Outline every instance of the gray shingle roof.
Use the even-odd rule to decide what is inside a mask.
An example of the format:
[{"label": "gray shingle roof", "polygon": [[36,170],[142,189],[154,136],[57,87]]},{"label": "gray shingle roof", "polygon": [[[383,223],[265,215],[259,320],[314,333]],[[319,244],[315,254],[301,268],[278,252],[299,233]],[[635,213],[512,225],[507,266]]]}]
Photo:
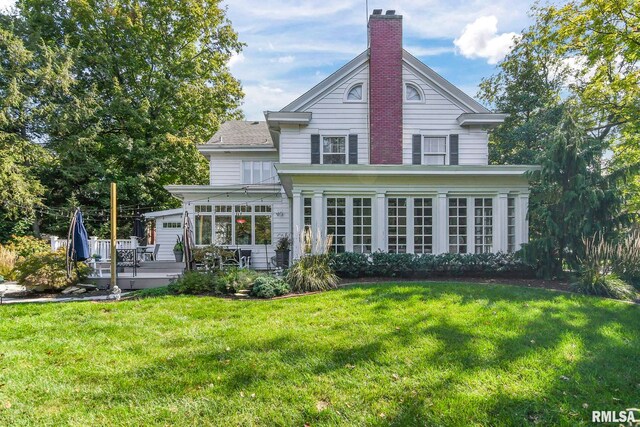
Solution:
[{"label": "gray shingle roof", "polygon": [[250,146],[273,146],[273,142],[266,122],[262,121],[248,121],[236,120],[226,122],[221,125],[219,129],[207,143],[215,145]]}]

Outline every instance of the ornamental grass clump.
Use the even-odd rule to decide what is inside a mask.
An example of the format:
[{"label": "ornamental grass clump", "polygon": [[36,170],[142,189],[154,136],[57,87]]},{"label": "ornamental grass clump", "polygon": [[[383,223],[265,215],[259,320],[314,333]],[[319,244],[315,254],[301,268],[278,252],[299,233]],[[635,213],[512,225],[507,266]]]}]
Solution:
[{"label": "ornamental grass clump", "polygon": [[330,290],[336,288],[339,280],[338,276],[334,272],[330,265],[330,258],[329,251],[332,246],[333,236],[331,235],[324,238],[319,229],[314,238],[310,229],[305,229],[300,234],[300,247],[305,249],[302,257],[294,262],[293,266],[287,271],[286,280],[289,284],[293,292],[310,292]]},{"label": "ornamental grass clump", "polygon": [[636,290],[617,275],[623,261],[625,252],[624,243],[618,244],[607,241],[597,234],[591,237],[583,239],[583,255],[578,258],[580,266],[578,281],[572,285],[577,292],[625,300],[634,300],[637,296]]},{"label": "ornamental grass clump", "polygon": [[16,263],[18,259],[18,255],[16,252],[1,245],[0,246],[0,276],[2,276],[7,280],[11,280],[15,279],[15,269]]}]

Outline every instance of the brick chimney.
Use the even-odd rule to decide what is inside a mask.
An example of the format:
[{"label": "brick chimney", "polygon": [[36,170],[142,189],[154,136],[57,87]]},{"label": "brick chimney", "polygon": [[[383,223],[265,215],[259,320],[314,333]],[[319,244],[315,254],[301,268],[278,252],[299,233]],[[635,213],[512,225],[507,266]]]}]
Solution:
[{"label": "brick chimney", "polygon": [[381,9],[376,9],[370,17],[368,25],[369,37],[369,97],[370,119],[370,164],[402,164],[403,108],[402,53],[402,16],[389,9],[383,16]]}]

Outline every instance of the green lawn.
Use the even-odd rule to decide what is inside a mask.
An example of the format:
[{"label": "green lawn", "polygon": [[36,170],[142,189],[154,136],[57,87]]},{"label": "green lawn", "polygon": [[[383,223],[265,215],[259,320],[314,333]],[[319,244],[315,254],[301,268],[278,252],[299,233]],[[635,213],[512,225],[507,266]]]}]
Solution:
[{"label": "green lawn", "polygon": [[294,425],[534,425],[577,425],[590,423],[591,410],[620,410],[640,406],[640,306],[615,301],[519,287],[445,283],[360,285],[320,294],[275,301],[236,301],[205,297],[164,297],[114,303],[80,303],[0,306],[0,425]]}]

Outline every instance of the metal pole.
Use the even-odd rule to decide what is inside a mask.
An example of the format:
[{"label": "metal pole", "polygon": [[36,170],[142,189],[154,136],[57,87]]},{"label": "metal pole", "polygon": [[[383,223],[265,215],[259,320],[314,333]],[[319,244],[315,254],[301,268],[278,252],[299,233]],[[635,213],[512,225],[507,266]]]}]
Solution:
[{"label": "metal pole", "polygon": [[110,250],[111,255],[110,272],[111,270],[110,281],[110,285],[112,289],[116,286],[117,282],[116,272],[117,264],[116,244],[117,236],[117,194],[116,183],[111,183],[111,212],[110,222],[111,234],[111,252]]}]

